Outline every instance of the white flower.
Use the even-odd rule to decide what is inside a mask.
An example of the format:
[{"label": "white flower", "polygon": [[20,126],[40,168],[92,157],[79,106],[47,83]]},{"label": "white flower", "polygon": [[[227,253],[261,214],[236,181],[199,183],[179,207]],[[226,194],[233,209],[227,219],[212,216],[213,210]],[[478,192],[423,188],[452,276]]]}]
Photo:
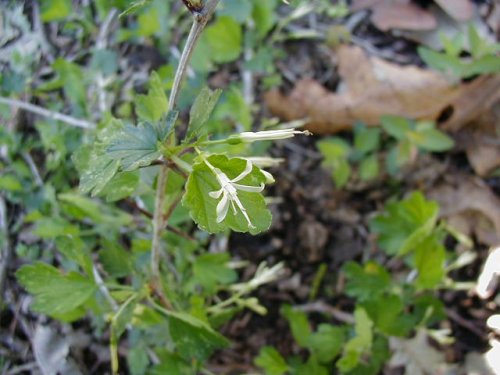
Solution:
[{"label": "white flower", "polygon": [[293,137],[297,134],[301,134],[310,135],[311,133],[307,131],[299,131],[293,128],[285,129],[265,131],[253,132],[242,132],[234,137],[239,139],[243,142],[251,143],[256,141],[275,140],[285,139]]},{"label": "white flower", "polygon": [[247,160],[251,161],[255,166],[262,168],[270,167],[274,167],[280,165],[286,159],[280,158],[274,158],[265,156],[263,157],[247,157]]},{"label": "white flower", "polygon": [[233,213],[235,216],[239,210],[247,220],[249,228],[255,228],[255,227],[250,220],[245,208],[238,197],[237,190],[259,193],[264,189],[264,184],[262,183],[258,186],[250,186],[236,183],[251,173],[253,166],[251,162],[247,160],[246,166],[243,172],[233,179],[229,179],[228,176],[219,169],[210,164],[206,159],[205,162],[206,164],[214,173],[222,189],[208,193],[210,197],[216,199],[222,198],[216,206],[217,219],[217,223],[222,222],[227,215],[230,206],[232,207]]},{"label": "white flower", "polygon": [[284,264],[285,263],[281,262],[271,267],[268,267],[266,262],[259,263],[259,265],[252,279],[246,282],[232,285],[231,288],[232,289],[239,292],[246,293],[250,292],[265,284],[271,283],[277,280],[283,276],[285,272]]}]

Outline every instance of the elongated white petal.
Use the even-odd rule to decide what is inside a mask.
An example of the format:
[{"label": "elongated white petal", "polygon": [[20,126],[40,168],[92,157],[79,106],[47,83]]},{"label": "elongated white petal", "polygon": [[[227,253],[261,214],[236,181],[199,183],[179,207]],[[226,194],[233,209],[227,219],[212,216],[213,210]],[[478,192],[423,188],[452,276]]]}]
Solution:
[{"label": "elongated white petal", "polygon": [[242,179],[252,172],[253,166],[251,162],[247,160],[247,163],[245,168],[243,172],[241,172],[238,176],[231,180],[232,183],[240,181]]},{"label": "elongated white petal", "polygon": [[262,192],[265,186],[262,182],[260,186],[254,186],[242,185],[233,183],[232,186],[233,186],[238,190],[240,190],[250,192],[255,192],[257,193]]},{"label": "elongated white petal", "polygon": [[227,194],[223,194],[222,198],[218,204],[216,209],[217,217],[217,223],[218,223],[222,222],[227,215],[229,207],[230,202],[229,198]]},{"label": "elongated white petal", "polygon": [[275,180],[271,173],[270,173],[266,171],[261,169],[261,173],[265,176],[266,180],[266,184],[272,184],[276,181]]},{"label": "elongated white petal", "polygon": [[293,128],[288,129],[270,130],[266,131],[252,132],[243,132],[237,135],[241,141],[246,142],[250,142],[270,140],[277,140],[289,138],[293,137],[297,134],[303,134],[307,135],[311,134],[307,131],[299,131]]},{"label": "elongated white petal", "polygon": [[216,191],[210,192],[208,193],[210,197],[215,198],[213,199],[218,199],[221,195],[223,192],[223,188],[220,189]]}]

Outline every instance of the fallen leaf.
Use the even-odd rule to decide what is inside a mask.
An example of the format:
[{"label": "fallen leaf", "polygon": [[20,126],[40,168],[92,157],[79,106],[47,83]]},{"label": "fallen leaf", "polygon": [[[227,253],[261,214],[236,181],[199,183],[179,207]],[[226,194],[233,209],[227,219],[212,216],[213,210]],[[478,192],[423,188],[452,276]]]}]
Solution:
[{"label": "fallen leaf", "polygon": [[350,6],[350,10],[353,12],[361,10],[368,8],[370,8],[384,1],[385,0],[353,0]]},{"label": "fallen leaf", "polygon": [[488,27],[483,17],[478,12],[474,13],[468,22],[461,22],[449,16],[444,10],[436,6],[431,9],[438,23],[437,29],[429,30],[404,30],[398,31],[402,36],[413,41],[415,41],[428,47],[435,50],[443,50],[442,36],[446,36],[449,40],[455,38],[458,34],[467,35],[469,27],[472,24],[481,37],[481,38],[490,43],[494,43],[496,41],[494,35]]},{"label": "fallen leaf", "polygon": [[407,3],[388,1],[386,1],[373,7],[373,13],[371,19],[374,25],[380,30],[385,31],[393,29],[412,30],[434,30],[437,26],[437,21],[434,15],[428,11],[412,3]]},{"label": "fallen leaf", "polygon": [[374,25],[381,30],[385,31],[391,29],[424,31],[425,30],[434,30],[437,26],[438,22],[436,16],[440,9],[447,14],[448,18],[452,18],[457,21],[462,22],[470,20],[474,14],[474,6],[471,0],[456,0],[452,1],[446,0],[434,0],[439,7],[434,6],[423,8],[417,5],[418,1],[402,0],[353,0],[350,7],[353,12],[365,9],[371,9],[373,13],[371,19]]},{"label": "fallen leaf", "polygon": [[59,335],[56,331],[49,326],[38,325],[36,329],[32,344],[36,362],[43,375],[64,374],[80,375],[81,373],[76,364],[70,356],[70,343],[68,339]]},{"label": "fallen leaf", "polygon": [[467,129],[460,133],[458,138],[461,139],[466,151],[467,157],[476,174],[483,177],[490,175],[495,170],[500,167],[500,140],[494,135],[485,134],[474,129],[471,132]]},{"label": "fallen leaf", "polygon": [[462,22],[469,20],[473,16],[474,10],[472,2],[469,0],[456,0],[452,1],[446,0],[435,0],[436,3],[449,15],[455,19]]},{"label": "fallen leaf", "polygon": [[481,113],[490,108],[500,97],[500,75],[482,76],[472,82],[461,84],[451,84],[441,73],[413,66],[403,66],[391,63],[376,57],[369,57],[360,47],[343,45],[337,49],[335,57],[338,62],[338,71],[342,80],[336,92],[331,92],[313,79],[301,79],[287,96],[275,89],[265,94],[265,100],[272,113],[288,121],[307,118],[306,128],[316,134],[331,134],[346,129],[350,129],[355,122],[361,121],[368,125],[376,125],[380,123],[380,116],[390,114],[414,119],[437,120],[445,119],[444,128],[448,130],[458,130]]},{"label": "fallen leaf", "polygon": [[427,193],[428,198],[437,201],[440,205],[440,216],[444,218],[462,216],[462,226],[468,225],[467,231],[479,241],[487,245],[494,246],[500,244],[500,200],[490,188],[481,179],[461,174],[456,174],[452,176],[448,176],[448,181],[431,189]]},{"label": "fallen leaf", "polygon": [[448,111],[452,113],[441,125],[444,130],[453,131],[457,131],[465,125],[477,119],[490,110],[495,111],[500,103],[500,73],[493,75],[487,75],[481,76],[466,85],[462,85],[462,89],[460,93],[443,111]]},{"label": "fallen leaf", "polygon": [[424,330],[419,330],[414,338],[410,339],[401,339],[393,337],[390,338],[390,346],[393,351],[393,355],[388,365],[394,367],[405,366],[405,375],[431,375],[444,373],[446,366],[444,354],[433,348],[428,341],[428,337]]}]

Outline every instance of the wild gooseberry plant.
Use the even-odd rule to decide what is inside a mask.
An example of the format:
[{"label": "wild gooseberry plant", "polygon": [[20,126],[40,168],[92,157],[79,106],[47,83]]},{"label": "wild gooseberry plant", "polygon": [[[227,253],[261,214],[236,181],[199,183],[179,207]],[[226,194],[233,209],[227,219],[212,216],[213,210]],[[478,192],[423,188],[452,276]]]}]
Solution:
[{"label": "wild gooseberry plant", "polygon": [[[66,204],[64,212],[84,222],[90,218],[102,225],[85,233],[70,225],[59,226],[46,222],[40,233],[52,233],[58,250],[63,253],[64,273],[54,266],[40,262],[22,267],[17,273],[18,280],[34,297],[32,309],[68,323],[84,317],[89,310],[94,313],[94,325],[101,330],[108,323],[112,373],[118,374],[120,360],[118,348],[120,338],[126,331],[131,348],[127,357],[130,373],[193,374],[202,370],[204,361],[217,349],[226,346],[229,342],[215,329],[238,311],[248,308],[262,314],[267,310],[250,293],[261,285],[275,280],[282,267],[281,263],[271,267],[261,263],[250,281],[237,283],[236,265],[230,265],[228,253],[202,251],[208,237],[201,235],[195,240],[172,225],[186,214],[203,230],[210,233],[233,231],[256,234],[269,229],[271,216],[262,193],[266,185],[274,182],[272,175],[263,168],[274,164],[273,159],[230,156],[212,151],[254,142],[285,139],[304,132],[290,128],[233,134],[223,139],[211,139],[204,127],[216,105],[222,91],[203,88],[191,107],[187,129],[182,132],[178,130],[179,119],[176,104],[183,79],[196,44],[220,0],[182,0],[193,16],[193,23],[180,59],[168,99],[156,72],[151,75],[148,94],[136,97],[135,106],[140,123],[133,125],[111,117],[102,122],[93,140],[80,148],[72,157],[80,176],[79,193],[102,197],[111,202],[126,202],[135,192],[140,191],[140,199],[131,200],[135,208],[151,219],[150,223],[134,223],[129,214],[120,210],[103,208],[95,201],[75,193],[59,194],[58,199]],[[127,226],[139,226],[141,235],[131,238],[127,236]],[[96,264],[92,251],[101,246],[100,260],[105,272]],[[121,247],[123,240],[131,243],[132,255]]]},{"label": "wild gooseberry plant", "polygon": [[350,261],[344,264],[342,271],[345,278],[344,292],[354,300],[353,315],[333,314],[340,322],[335,324],[323,319],[329,315],[326,308],[321,319],[314,330],[306,312],[298,307],[282,306],[281,313],[288,322],[294,339],[302,354],[306,355],[284,358],[278,350],[271,346],[262,347],[254,363],[262,368],[266,375],[301,374],[325,375],[335,373],[354,375],[376,375],[389,362],[395,366],[404,365],[421,373],[436,370],[444,361],[439,352],[431,348],[424,350],[427,338],[431,337],[440,345],[450,344],[453,340],[448,329],[440,329],[438,323],[446,318],[445,306],[436,293],[442,289],[460,289],[466,285],[454,282],[449,276],[450,272],[472,262],[475,254],[469,250],[457,256],[445,248],[446,232],[454,233],[458,241],[468,247],[468,240],[455,232],[444,223],[438,221],[439,207],[436,202],[426,200],[420,192],[414,192],[405,199],[388,203],[384,211],[373,218],[370,223],[371,232],[378,235],[378,244],[391,262],[401,262],[402,270],[393,273],[380,261],[368,260],[362,264]]}]

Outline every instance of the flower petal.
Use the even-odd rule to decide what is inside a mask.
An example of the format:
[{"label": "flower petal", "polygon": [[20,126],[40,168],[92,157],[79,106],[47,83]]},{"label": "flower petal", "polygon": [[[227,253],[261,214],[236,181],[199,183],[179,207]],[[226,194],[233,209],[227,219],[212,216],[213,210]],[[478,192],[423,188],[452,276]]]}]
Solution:
[{"label": "flower petal", "polygon": [[213,199],[218,199],[221,195],[222,194],[224,189],[222,188],[216,191],[213,191],[208,193],[210,197],[215,198]]},{"label": "flower petal", "polygon": [[243,172],[241,172],[238,176],[231,180],[229,180],[233,183],[239,181],[245,177],[251,172],[253,168],[253,164],[248,160],[245,168]]},{"label": "flower petal", "polygon": [[232,186],[239,190],[245,191],[248,192],[253,192],[257,193],[262,192],[265,186],[262,182],[260,185],[261,186],[254,186],[242,185],[233,183]]},{"label": "flower petal", "polygon": [[228,194],[223,194],[222,198],[218,204],[216,209],[217,217],[217,223],[218,223],[222,222],[227,215],[229,207],[230,201],[227,195]]}]

